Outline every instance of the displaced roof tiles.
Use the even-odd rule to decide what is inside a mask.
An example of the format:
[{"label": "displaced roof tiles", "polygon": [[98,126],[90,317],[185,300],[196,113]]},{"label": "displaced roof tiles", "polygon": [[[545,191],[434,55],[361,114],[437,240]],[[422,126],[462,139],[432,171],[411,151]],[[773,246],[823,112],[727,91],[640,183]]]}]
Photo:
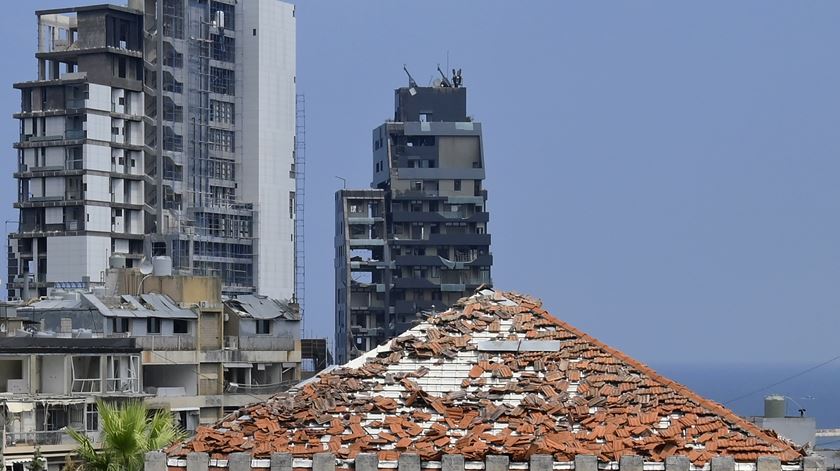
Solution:
[{"label": "displaced roof tiles", "polygon": [[401,452],[415,452],[425,460],[439,459],[442,454],[461,453],[468,459],[481,459],[490,454],[506,454],[519,461],[537,453],[551,453],[559,460],[571,460],[577,454],[593,454],[603,461],[618,461],[621,455],[639,455],[650,461],[660,461],[671,455],[685,455],[695,464],[703,464],[716,455],[730,455],[737,461],[754,461],[760,456],[776,456],[784,462],[796,461],[804,454],[770,432],[761,430],[720,405],[704,399],[679,384],[662,377],[649,368],[551,316],[539,302],[527,297],[484,290],[425,322],[350,364],[328,371],[297,389],[274,397],[267,402],[241,409],[212,427],[200,428],[193,439],[166,450],[170,456],[181,456],[191,451],[206,452],[219,459],[232,452],[248,452],[258,457],[284,451],[303,458],[326,450],[341,458],[352,458],[361,452],[377,452],[383,460],[396,459]]}]

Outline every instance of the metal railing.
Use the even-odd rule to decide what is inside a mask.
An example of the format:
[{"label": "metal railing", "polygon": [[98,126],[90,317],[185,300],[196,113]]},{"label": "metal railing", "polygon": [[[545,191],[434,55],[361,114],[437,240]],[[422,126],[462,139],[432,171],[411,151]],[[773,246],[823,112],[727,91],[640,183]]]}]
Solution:
[{"label": "metal railing", "polygon": [[[63,428],[62,430],[50,431],[18,432],[14,432],[6,431],[6,447],[23,446],[48,445],[59,445],[63,444],[72,445],[78,445]],[[85,431],[83,434],[95,442],[99,439],[99,431]]]},{"label": "metal railing", "polygon": [[195,336],[188,335],[166,336],[160,336],[150,335],[148,336],[132,336],[136,341],[136,345],[144,350],[159,351],[173,351],[186,350],[188,351],[196,349],[196,341]]},{"label": "metal railing", "polygon": [[259,335],[255,336],[225,336],[224,341],[225,349],[251,351],[286,351],[294,349],[294,338],[290,335],[277,336],[265,335]]}]

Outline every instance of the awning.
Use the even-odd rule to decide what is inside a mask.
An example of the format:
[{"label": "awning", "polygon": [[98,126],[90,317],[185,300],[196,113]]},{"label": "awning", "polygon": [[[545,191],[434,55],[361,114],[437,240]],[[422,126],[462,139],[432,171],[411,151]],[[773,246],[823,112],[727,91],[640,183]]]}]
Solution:
[{"label": "awning", "polygon": [[253,364],[248,362],[226,362],[222,364],[224,368],[248,368],[248,369],[252,368]]},{"label": "awning", "polygon": [[5,403],[6,407],[10,413],[15,413],[28,412],[32,411],[34,407],[34,403],[28,402],[9,402],[11,401]]},{"label": "awning", "polygon": [[200,411],[200,407],[174,407],[169,409],[171,412],[192,411]]}]

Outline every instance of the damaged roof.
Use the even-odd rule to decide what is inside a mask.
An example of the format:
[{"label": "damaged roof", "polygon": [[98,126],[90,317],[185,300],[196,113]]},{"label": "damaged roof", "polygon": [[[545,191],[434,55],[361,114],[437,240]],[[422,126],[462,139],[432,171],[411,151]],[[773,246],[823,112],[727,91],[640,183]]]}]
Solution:
[{"label": "damaged roof", "polygon": [[703,465],[716,455],[730,456],[739,462],[754,462],[760,456],[776,456],[783,462],[799,461],[804,453],[769,431],[763,431],[727,409],[654,372],[650,368],[550,315],[537,300],[520,295],[483,290],[348,364],[322,373],[318,377],[260,404],[242,408],[211,427],[200,428],[192,439],[167,449],[169,457],[182,456],[192,451],[210,453],[211,458],[223,459],[231,452],[247,452],[259,458],[276,451],[303,458],[327,451],[348,460],[363,452],[377,452],[381,460],[395,460],[403,452],[418,453],[423,460],[439,460],[443,454],[461,454],[470,460],[482,460],[487,455],[503,454],[522,462],[533,454],[551,454],[559,461],[570,461],[578,454],[596,455],[600,461],[614,462],[624,455],[640,455],[647,461],[662,461],[670,455],[686,456],[694,465]]},{"label": "damaged roof", "polygon": [[73,295],[63,298],[38,300],[17,309],[22,315],[28,312],[51,311],[97,311],[105,317],[126,317],[145,318],[149,317],[183,319],[197,319],[197,314],[192,310],[181,307],[166,295],[154,293],[143,294],[138,297],[130,295],[123,295],[112,298],[101,298],[91,293],[73,293]]},{"label": "damaged roof", "polygon": [[234,298],[226,299],[224,302],[225,306],[241,317],[259,319],[273,319],[281,317],[287,320],[300,321],[300,316],[299,309],[291,306],[289,302],[279,300],[265,296],[255,295],[240,295]]}]

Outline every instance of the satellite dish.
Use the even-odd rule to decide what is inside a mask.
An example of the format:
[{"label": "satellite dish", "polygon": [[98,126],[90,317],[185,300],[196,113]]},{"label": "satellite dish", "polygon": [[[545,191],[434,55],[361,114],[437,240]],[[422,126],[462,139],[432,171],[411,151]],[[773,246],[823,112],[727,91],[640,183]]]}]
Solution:
[{"label": "satellite dish", "polygon": [[142,275],[148,275],[152,273],[153,269],[153,264],[145,257],[144,257],[141,262],[139,266],[139,269]]}]

